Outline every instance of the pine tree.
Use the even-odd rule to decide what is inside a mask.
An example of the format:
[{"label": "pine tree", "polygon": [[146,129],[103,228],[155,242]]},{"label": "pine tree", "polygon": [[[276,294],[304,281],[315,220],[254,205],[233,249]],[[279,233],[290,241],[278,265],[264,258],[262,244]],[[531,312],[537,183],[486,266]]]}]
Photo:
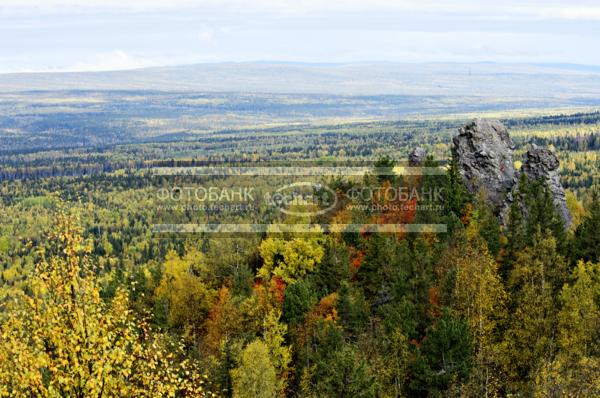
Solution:
[{"label": "pine tree", "polygon": [[356,337],[366,326],[368,321],[370,309],[365,299],[361,289],[353,286],[347,283],[343,283],[339,292],[337,306],[338,313],[342,324],[347,334],[351,337]]},{"label": "pine tree", "polygon": [[501,232],[500,223],[497,216],[493,212],[489,205],[482,200],[477,200],[476,213],[475,217],[479,226],[479,235],[484,239],[487,244],[488,249],[491,255],[495,258],[498,256],[501,248]]},{"label": "pine tree", "polygon": [[508,280],[510,273],[519,253],[527,246],[527,240],[526,227],[522,209],[523,196],[521,192],[517,191],[514,196],[514,200],[510,208],[508,218],[508,222],[506,230],[506,241],[505,254],[501,266],[500,273],[504,280]]},{"label": "pine tree", "polygon": [[412,379],[410,383],[410,388],[413,393],[420,396],[428,394],[433,396],[441,395],[450,387],[464,382],[469,376],[472,365],[472,338],[467,322],[453,316],[448,308],[443,308],[441,317],[429,328],[420,348],[418,357],[412,367]]},{"label": "pine tree", "polygon": [[375,173],[379,182],[381,183],[385,181],[394,182],[394,177],[393,172],[394,166],[394,162],[388,155],[381,157],[375,162]]},{"label": "pine tree", "polygon": [[401,266],[398,263],[398,245],[395,237],[385,234],[375,234],[368,239],[365,256],[356,273],[356,278],[359,282],[360,286],[364,289],[366,296],[372,300],[389,289],[388,283],[393,267]]},{"label": "pine tree", "polygon": [[507,242],[506,253],[501,271],[502,276],[507,278],[517,256],[525,247],[533,245],[533,238],[537,233],[550,234],[554,237],[558,251],[563,254],[567,246],[565,227],[553,201],[553,197],[546,183],[542,181],[531,181],[526,176],[522,175],[510,209],[507,230]]},{"label": "pine tree", "polygon": [[446,182],[444,195],[445,201],[444,203],[445,211],[454,213],[458,218],[462,218],[465,214],[466,204],[472,202],[472,197],[468,192],[461,177],[457,160],[453,157],[450,161],[446,176]]},{"label": "pine tree", "polygon": [[308,373],[312,376],[310,383],[305,380],[304,388],[301,392],[302,396],[327,397],[337,398],[354,397],[364,397],[368,398],[377,396],[377,387],[373,376],[366,362],[360,358],[356,351],[350,345],[342,344],[339,349],[329,352],[328,355],[315,365]]},{"label": "pine tree", "polygon": [[321,295],[328,295],[338,290],[342,281],[349,281],[352,275],[349,264],[349,259],[350,255],[347,247],[343,244],[331,238],[328,243],[324,257],[314,273],[314,281],[315,289],[319,291]]},{"label": "pine tree", "polygon": [[[557,210],[554,202],[553,195],[546,183],[542,181],[526,181],[527,187],[524,199],[526,208],[526,234],[530,239],[539,230],[545,233],[548,231],[553,235],[556,241],[558,250],[562,253],[566,243],[565,225]],[[527,243],[531,244],[531,240]]]},{"label": "pine tree", "polygon": [[307,278],[296,283],[286,288],[284,295],[283,310],[282,318],[286,323],[292,327],[302,323],[306,315],[309,311],[318,301],[318,297],[314,289],[315,289],[310,279]]}]

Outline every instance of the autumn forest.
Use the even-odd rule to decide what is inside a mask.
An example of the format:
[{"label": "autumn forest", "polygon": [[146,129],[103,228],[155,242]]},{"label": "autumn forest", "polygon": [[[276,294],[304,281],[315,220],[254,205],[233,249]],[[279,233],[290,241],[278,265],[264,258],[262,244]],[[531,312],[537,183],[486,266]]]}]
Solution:
[{"label": "autumn forest", "polygon": [[[0,396],[13,397],[428,397],[588,397],[600,395],[600,198],[598,189],[600,114],[592,109],[516,111],[379,121],[313,122],[178,133],[194,124],[185,114],[168,120],[152,114],[130,121],[90,110],[90,103],[60,102],[48,98],[73,93],[48,93],[37,110],[15,98],[2,104],[0,152]],[[511,158],[480,153],[471,160],[456,139],[475,116],[500,119],[510,134]],[[535,178],[545,155],[557,160],[551,179]],[[328,173],[280,173],[278,168],[327,169]],[[295,200],[308,190],[312,201],[285,201],[284,191],[291,186]],[[509,188],[489,182],[508,174],[511,169]],[[232,170],[258,168],[263,174],[231,174]],[[495,188],[503,189],[502,207],[492,200]],[[206,167],[226,168],[229,173],[205,173]],[[560,192],[568,220],[557,205]],[[508,161],[495,169],[498,156]],[[349,167],[350,173],[340,173],[338,167]],[[118,132],[133,131],[130,139]]]}]

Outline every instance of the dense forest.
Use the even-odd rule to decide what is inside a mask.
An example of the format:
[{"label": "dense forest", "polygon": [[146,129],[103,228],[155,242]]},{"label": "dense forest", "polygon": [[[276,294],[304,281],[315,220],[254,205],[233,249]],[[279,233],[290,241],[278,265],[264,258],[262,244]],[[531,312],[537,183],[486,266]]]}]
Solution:
[{"label": "dense forest", "polygon": [[[520,155],[530,143],[556,148],[573,224],[565,228],[546,185],[524,179],[512,204],[507,224],[501,225],[482,193],[469,194],[449,152],[451,138],[464,118],[315,125],[290,125],[249,130],[225,129],[198,136],[148,138],[141,142],[108,141],[96,144],[13,151],[0,147],[0,397],[64,396],[285,397],[588,397],[600,395],[600,194],[598,186],[600,123],[599,112],[505,118]],[[186,186],[218,188],[220,193],[232,187],[251,186],[260,198],[273,187],[299,180],[283,176],[274,177],[157,175],[156,170],[175,167],[232,166],[292,165],[309,160],[318,166],[342,161],[369,166],[364,175],[312,177],[311,184],[331,187],[333,192],[376,192],[368,197],[343,197],[328,214],[311,211],[311,204],[294,204],[295,212],[280,212],[256,202],[249,212],[237,207],[197,210],[161,208],[160,190]],[[156,224],[272,224],[266,231],[255,233],[190,233],[156,232]],[[422,165],[440,173],[404,173],[405,159],[415,146],[424,147],[429,155]],[[442,232],[370,230],[367,225],[444,225]],[[382,196],[382,187],[422,193],[437,188],[443,195]],[[308,232],[288,232],[281,225],[311,225]],[[359,225],[358,232],[344,228]]]}]

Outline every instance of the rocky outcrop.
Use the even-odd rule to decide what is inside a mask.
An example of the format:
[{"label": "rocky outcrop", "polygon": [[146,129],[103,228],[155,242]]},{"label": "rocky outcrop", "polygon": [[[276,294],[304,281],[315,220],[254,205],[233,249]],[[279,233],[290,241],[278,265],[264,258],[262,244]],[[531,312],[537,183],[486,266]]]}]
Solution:
[{"label": "rocky outcrop", "polygon": [[559,161],[554,151],[547,148],[542,148],[532,145],[531,149],[527,151],[521,171],[530,180],[544,181],[552,194],[554,204],[565,225],[570,226],[572,219],[566,203],[566,197],[565,192],[560,182]]},{"label": "rocky outcrop", "polygon": [[513,156],[514,145],[506,129],[500,122],[480,119],[476,119],[459,129],[459,134],[453,138],[453,155],[457,162],[459,171],[468,190],[473,194],[477,194],[481,191],[485,193],[496,214],[504,218],[512,198],[511,192],[517,181],[517,174],[514,167]]},{"label": "rocky outcrop", "polygon": [[518,181],[521,173],[531,180],[542,180],[547,184],[553,196],[554,203],[566,226],[571,225],[571,217],[566,203],[565,192],[560,182],[559,167],[559,161],[555,154],[552,150],[533,146],[526,154],[521,171],[515,170],[513,159],[514,145],[507,130],[500,122],[477,119],[459,129],[459,134],[453,138],[453,156],[458,165],[459,171],[468,190],[473,194],[478,194],[481,190],[486,194],[489,202],[503,224],[507,221],[507,215],[513,200],[513,193],[518,187]]},{"label": "rocky outcrop", "polygon": [[412,150],[408,157],[408,160],[409,166],[413,167],[417,167],[421,165],[424,161],[425,160],[427,155],[426,150],[420,147],[417,147]]}]

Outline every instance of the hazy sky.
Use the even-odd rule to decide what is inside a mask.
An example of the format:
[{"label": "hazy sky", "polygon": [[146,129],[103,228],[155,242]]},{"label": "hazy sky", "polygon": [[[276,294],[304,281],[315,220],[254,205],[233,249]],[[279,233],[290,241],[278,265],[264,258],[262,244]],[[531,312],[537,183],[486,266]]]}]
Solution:
[{"label": "hazy sky", "polygon": [[409,62],[474,62],[483,61],[506,62],[550,62],[600,65],[600,0],[547,1],[437,0],[199,0],[0,0],[0,72],[64,70],[107,70],[166,65],[231,61],[365,62],[372,61]]}]

